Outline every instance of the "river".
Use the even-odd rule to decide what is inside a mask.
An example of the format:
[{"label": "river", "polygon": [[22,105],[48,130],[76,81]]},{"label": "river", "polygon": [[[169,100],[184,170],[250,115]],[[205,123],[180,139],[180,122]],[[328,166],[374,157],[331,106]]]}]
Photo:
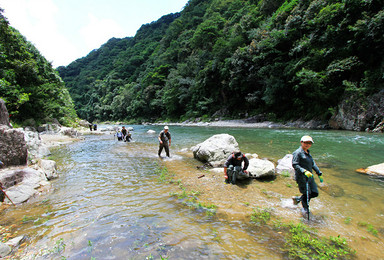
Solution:
[{"label": "river", "polygon": [[[31,201],[15,208],[9,208],[1,215],[3,224],[16,224],[18,233],[28,235],[28,243],[23,249],[22,259],[282,259],[287,257],[282,250],[282,241],[276,232],[265,227],[251,226],[249,218],[253,208],[267,206],[273,209],[273,215],[285,221],[302,221],[299,207],[293,207],[290,197],[299,193],[292,180],[278,176],[274,181],[263,181],[253,180],[242,185],[225,185],[221,174],[214,174],[196,169],[199,164],[186,149],[201,142],[215,134],[226,133],[234,136],[243,152],[255,153],[274,162],[298,148],[300,137],[305,134],[311,135],[315,142],[311,149],[311,153],[323,172],[325,181],[340,188],[341,193],[334,197],[320,190],[320,196],[311,202],[313,215],[321,217],[321,221],[312,224],[322,236],[341,236],[346,238],[350,246],[357,251],[357,258],[365,259],[382,258],[384,224],[384,179],[367,176],[357,173],[355,169],[381,163],[384,159],[384,135],[358,132],[293,129],[267,129],[170,126],[172,136],[171,159],[160,159],[157,155],[157,135],[146,134],[147,130],[152,129],[158,133],[162,126],[148,126],[134,125],[133,143],[118,142],[112,134],[88,135],[82,140],[54,150],[51,158],[57,162],[60,177],[53,181],[50,189]],[[200,191],[199,200],[216,205],[216,214],[207,214],[203,211],[192,208],[175,195],[184,189],[194,192]],[[173,181],[162,181],[160,176],[165,166]],[[195,176],[207,175],[201,179]]]}]

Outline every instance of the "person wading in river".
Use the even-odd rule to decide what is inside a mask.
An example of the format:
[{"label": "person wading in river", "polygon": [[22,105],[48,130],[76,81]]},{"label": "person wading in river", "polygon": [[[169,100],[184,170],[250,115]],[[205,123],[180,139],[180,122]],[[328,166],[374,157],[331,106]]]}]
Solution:
[{"label": "person wading in river", "polygon": [[160,133],[158,137],[159,143],[159,145],[158,156],[161,157],[161,153],[163,148],[164,148],[166,152],[166,156],[169,157],[170,157],[169,150],[170,145],[171,147],[171,134],[170,134],[168,126],[164,126],[164,128]]},{"label": "person wading in river", "polygon": [[[319,195],[318,189],[313,177],[312,169],[316,172],[319,177],[321,184],[323,181],[322,173],[316,164],[311,155],[309,149],[315,141],[309,136],[303,136],[301,139],[301,145],[293,154],[292,165],[295,170],[295,178],[299,188],[300,193],[302,193],[302,197],[292,197],[294,205],[296,205],[301,202],[303,207],[303,213],[306,214],[309,212],[309,206],[307,202]],[[308,193],[308,198],[306,197]]]},{"label": "person wading in river", "polygon": [[[240,178],[249,178],[249,173],[245,170],[247,169],[249,165],[249,161],[247,157],[239,150],[235,150],[227,159],[224,165],[224,173],[225,181],[227,184],[232,183],[232,184],[236,184],[236,180]],[[244,166],[242,169],[242,162],[244,162]]]}]

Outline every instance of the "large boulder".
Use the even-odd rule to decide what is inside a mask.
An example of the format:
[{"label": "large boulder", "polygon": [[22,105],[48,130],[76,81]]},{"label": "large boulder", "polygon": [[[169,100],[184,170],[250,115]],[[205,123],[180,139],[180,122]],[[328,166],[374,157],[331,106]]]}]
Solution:
[{"label": "large boulder", "polygon": [[276,172],[277,174],[281,174],[282,172],[286,172],[290,173],[291,177],[292,175],[293,177],[295,172],[293,166],[292,168],[292,163],[293,155],[291,154],[286,154],[283,158],[278,160],[278,164],[276,167]]},{"label": "large boulder", "polygon": [[248,170],[250,177],[257,178],[271,178],[275,176],[275,167],[273,163],[265,159],[251,158],[249,161],[249,166],[247,170]]},{"label": "large boulder", "polygon": [[26,201],[32,197],[39,192],[38,189],[43,186],[49,184],[45,175],[43,171],[30,168],[17,168],[15,169],[11,169],[3,170],[0,174],[0,181],[2,182],[8,196],[9,196],[13,203],[18,204]]},{"label": "large boulder", "polygon": [[223,165],[230,154],[235,150],[239,149],[238,144],[234,137],[228,134],[219,134],[213,136],[201,143],[191,148],[193,152],[194,158],[195,158],[203,162],[209,162],[214,167],[219,167]]},{"label": "large boulder", "polygon": [[26,144],[24,140],[24,135],[22,131],[16,129],[12,129],[9,120],[9,115],[6,107],[4,101],[0,98],[0,160],[7,166],[25,165],[27,162],[27,148]]},{"label": "large boulder", "polygon": [[50,151],[48,147],[44,144],[42,139],[41,138],[39,133],[31,128],[28,127],[23,130],[24,138],[25,141],[28,149],[28,154],[30,158],[42,158],[47,156],[50,155]]},{"label": "large boulder", "polygon": [[22,131],[18,129],[12,129],[7,126],[3,125],[0,128],[0,159],[7,167],[10,166],[26,165],[28,156],[27,147],[26,143],[24,139],[24,135]]}]

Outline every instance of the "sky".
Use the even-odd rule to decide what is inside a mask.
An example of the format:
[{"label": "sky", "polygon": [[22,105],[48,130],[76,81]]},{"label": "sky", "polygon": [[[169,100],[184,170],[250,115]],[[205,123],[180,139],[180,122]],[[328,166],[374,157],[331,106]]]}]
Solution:
[{"label": "sky", "polygon": [[181,11],[189,0],[0,0],[0,6],[4,11],[3,15],[7,18],[11,26],[17,29],[29,41],[33,43],[44,57],[52,63],[53,67],[65,66],[79,58],[83,57],[93,50],[98,48],[112,37],[118,38],[122,38],[135,35],[137,30],[143,25],[157,20],[164,15]]}]

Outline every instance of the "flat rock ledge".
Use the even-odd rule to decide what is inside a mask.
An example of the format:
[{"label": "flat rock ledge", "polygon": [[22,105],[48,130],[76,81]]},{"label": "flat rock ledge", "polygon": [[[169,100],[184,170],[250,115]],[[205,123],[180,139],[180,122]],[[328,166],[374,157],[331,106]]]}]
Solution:
[{"label": "flat rock ledge", "polygon": [[361,168],[356,170],[357,172],[365,174],[377,176],[384,177],[384,163],[379,164],[370,166],[367,168]]}]

